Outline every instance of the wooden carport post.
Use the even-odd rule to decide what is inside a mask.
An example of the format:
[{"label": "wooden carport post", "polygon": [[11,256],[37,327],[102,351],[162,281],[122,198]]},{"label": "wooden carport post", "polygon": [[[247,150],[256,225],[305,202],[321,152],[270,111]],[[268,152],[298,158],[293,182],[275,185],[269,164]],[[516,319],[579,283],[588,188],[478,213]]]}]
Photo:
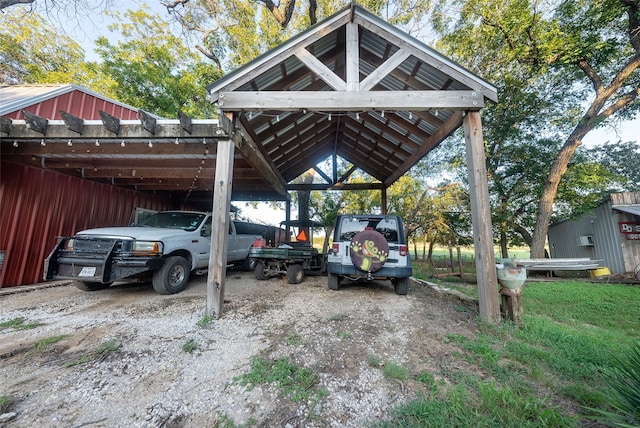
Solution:
[{"label": "wooden carport post", "polygon": [[224,293],[227,259],[227,244],[229,229],[229,219],[233,172],[234,152],[235,146],[231,135],[233,129],[226,130],[230,139],[218,141],[213,194],[212,223],[211,245],[207,284],[207,297],[206,316],[220,318],[223,312]]},{"label": "wooden carport post", "polygon": [[500,323],[500,313],[496,272],[490,207],[489,203],[488,184],[484,150],[481,117],[479,111],[468,111],[463,119],[465,138],[472,216],[478,290],[480,318],[492,324]]}]

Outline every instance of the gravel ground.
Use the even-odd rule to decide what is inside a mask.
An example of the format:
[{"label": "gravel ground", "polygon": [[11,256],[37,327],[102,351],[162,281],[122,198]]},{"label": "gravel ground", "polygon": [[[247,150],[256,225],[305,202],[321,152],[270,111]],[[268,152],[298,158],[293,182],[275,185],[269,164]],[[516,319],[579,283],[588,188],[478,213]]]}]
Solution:
[{"label": "gravel ground", "polygon": [[[96,292],[83,292],[70,285],[40,289],[24,293],[1,295],[0,323],[24,316],[24,322],[41,324],[28,330],[0,326],[0,395],[12,398],[13,403],[0,418],[0,426],[79,427],[190,427],[219,426],[229,422],[247,426],[362,427],[388,418],[390,409],[422,394],[429,395],[429,387],[411,378],[401,381],[383,375],[383,365],[395,363],[414,374],[425,372],[436,376],[448,369],[461,369],[455,346],[444,339],[449,333],[468,335],[476,330],[476,307],[414,283],[408,296],[397,296],[388,281],[350,284],[335,292],[326,288],[326,277],[309,277],[301,284],[293,286],[282,280],[257,281],[251,273],[227,272],[224,316],[202,327],[206,296],[206,277],[195,277],[184,292],[170,296],[156,295],[149,284],[119,285]],[[269,383],[250,388],[233,379],[251,371],[253,357],[269,360],[285,359],[316,374],[315,391],[325,391],[309,400],[294,401]],[[192,353],[182,349],[189,342],[196,346]],[[46,340],[61,339],[44,347]]]}]

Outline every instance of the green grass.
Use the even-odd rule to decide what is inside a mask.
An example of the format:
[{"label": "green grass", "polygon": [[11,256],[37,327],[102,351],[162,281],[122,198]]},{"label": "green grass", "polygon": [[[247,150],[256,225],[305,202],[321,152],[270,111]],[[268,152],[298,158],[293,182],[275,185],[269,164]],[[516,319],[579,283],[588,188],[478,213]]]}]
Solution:
[{"label": "green grass", "polygon": [[33,351],[38,352],[42,352],[48,349],[52,345],[66,339],[72,335],[66,334],[62,335],[58,335],[45,338],[40,340],[36,342],[34,346]]},{"label": "green grass", "polygon": [[[626,355],[635,344],[640,343],[640,287],[608,284],[598,284],[570,280],[557,282],[530,283],[523,289],[524,314],[522,328],[507,323],[497,326],[480,323],[478,332],[470,335],[449,334],[442,340],[459,348],[459,356],[471,367],[464,370],[443,368],[437,373],[420,372],[414,379],[428,386],[431,392],[393,410],[391,417],[376,427],[441,427],[446,426],[469,427],[577,427],[591,424],[604,414],[620,414],[622,406],[614,402],[614,397],[623,397],[628,403],[640,387],[634,385],[631,392],[613,393],[608,385],[620,355]],[[445,384],[435,379],[447,379]]]},{"label": "green grass", "polygon": [[214,319],[213,317],[208,315],[204,315],[202,318],[197,321],[196,325],[201,328],[206,328],[212,323]]},{"label": "green grass", "polygon": [[387,377],[394,379],[401,380],[407,380],[409,377],[409,369],[396,363],[392,361],[384,364],[383,370],[383,374]]},{"label": "green grass", "polygon": [[37,322],[31,323],[26,323],[24,317],[17,317],[10,320],[5,321],[0,323],[0,329],[11,329],[20,331],[21,330],[26,330],[35,328],[43,324]]},{"label": "green grass", "polygon": [[8,395],[0,395],[0,414],[5,413],[10,409],[13,404],[14,401],[12,397]]},{"label": "green grass", "polygon": [[198,346],[196,341],[192,339],[183,344],[182,346],[182,350],[187,353],[192,353],[196,350]]},{"label": "green grass", "polygon": [[326,391],[317,389],[318,377],[316,373],[311,370],[294,365],[286,357],[275,360],[268,360],[255,357],[252,361],[251,371],[243,375],[234,378],[234,382],[238,382],[240,385],[247,386],[248,390],[252,390],[255,386],[263,384],[273,384],[279,392],[280,396],[287,396],[293,402],[307,401],[309,400],[313,401],[321,398],[326,395]]}]

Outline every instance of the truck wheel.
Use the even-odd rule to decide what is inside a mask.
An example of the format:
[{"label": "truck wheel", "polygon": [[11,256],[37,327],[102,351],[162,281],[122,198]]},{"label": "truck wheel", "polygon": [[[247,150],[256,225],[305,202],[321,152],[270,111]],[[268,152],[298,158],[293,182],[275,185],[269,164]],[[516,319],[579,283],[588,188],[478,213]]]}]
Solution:
[{"label": "truck wheel", "polygon": [[242,265],[242,270],[247,272],[252,271],[255,269],[256,265],[256,259],[251,257],[248,257],[243,260]]},{"label": "truck wheel", "polygon": [[328,276],[328,288],[332,290],[339,290],[340,278],[337,274],[329,273]]},{"label": "truck wheel", "polygon": [[408,293],[409,285],[409,280],[408,276],[403,278],[396,278],[393,282],[395,293],[399,295],[405,295]]},{"label": "truck wheel", "polygon": [[74,286],[75,286],[79,289],[85,291],[95,291],[108,288],[111,284],[111,283],[90,282],[88,281],[73,281]]},{"label": "truck wheel", "polygon": [[268,279],[268,277],[265,273],[265,264],[260,261],[256,263],[256,265],[254,271],[257,280],[264,280]]},{"label": "truck wheel", "polygon": [[287,270],[287,278],[289,284],[297,284],[301,283],[304,279],[304,267],[300,264],[294,264],[289,266]]},{"label": "truck wheel", "polygon": [[184,257],[178,256],[174,256],[167,259],[161,268],[154,272],[152,280],[153,287],[156,292],[160,294],[174,294],[184,290],[189,280],[190,270],[190,266],[188,262]]}]

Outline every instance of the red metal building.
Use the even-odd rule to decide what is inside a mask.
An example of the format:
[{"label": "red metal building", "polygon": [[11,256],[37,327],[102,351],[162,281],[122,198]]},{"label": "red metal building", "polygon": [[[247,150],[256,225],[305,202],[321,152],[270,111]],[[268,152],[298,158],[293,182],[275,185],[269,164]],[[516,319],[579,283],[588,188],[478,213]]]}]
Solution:
[{"label": "red metal building", "polygon": [[[58,236],[71,235],[81,229],[96,227],[126,225],[132,221],[132,214],[136,207],[158,210],[177,208],[174,202],[168,198],[107,185],[50,171],[10,163],[0,153],[0,288],[42,282],[43,262],[55,244]],[[22,109],[52,120],[61,120],[60,110],[87,120],[100,119],[99,110],[124,120],[138,119],[138,110],[76,85],[14,85],[0,87],[0,116],[13,119],[22,119]]]}]

